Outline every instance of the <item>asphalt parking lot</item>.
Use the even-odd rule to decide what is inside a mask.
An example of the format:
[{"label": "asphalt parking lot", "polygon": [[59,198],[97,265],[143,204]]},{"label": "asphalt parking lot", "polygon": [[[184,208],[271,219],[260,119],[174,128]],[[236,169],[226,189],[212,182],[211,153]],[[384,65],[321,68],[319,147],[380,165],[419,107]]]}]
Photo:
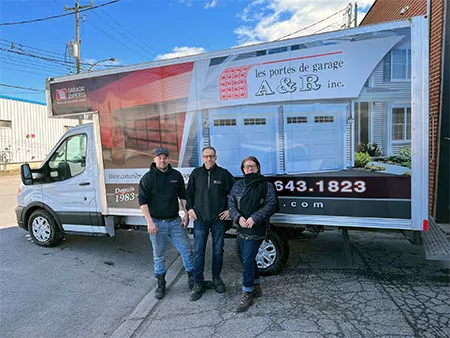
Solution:
[{"label": "asphalt parking lot", "polygon": [[[263,296],[245,313],[234,313],[240,291],[241,265],[234,248],[234,239],[226,239],[225,262],[223,277],[228,287],[226,294],[218,294],[211,290],[207,291],[199,301],[190,302],[184,274],[178,275],[170,286],[167,296],[161,301],[155,302],[149,310],[135,313],[139,318],[131,316],[126,319],[112,336],[147,337],[152,336],[167,337],[356,337],[448,337],[450,332],[450,291],[449,262],[437,261],[425,261],[422,248],[413,246],[400,235],[395,233],[350,232],[354,253],[353,265],[349,266],[346,260],[341,234],[337,230],[322,233],[317,239],[303,238],[291,241],[291,256],[285,269],[280,275],[262,278]],[[151,293],[147,300],[152,302]]]}]

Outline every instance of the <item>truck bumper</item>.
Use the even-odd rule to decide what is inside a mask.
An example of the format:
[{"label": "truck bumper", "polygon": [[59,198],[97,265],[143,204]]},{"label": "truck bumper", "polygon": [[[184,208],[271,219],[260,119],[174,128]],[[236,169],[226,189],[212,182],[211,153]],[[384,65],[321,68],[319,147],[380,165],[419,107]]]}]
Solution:
[{"label": "truck bumper", "polygon": [[24,207],[20,206],[17,206],[15,210],[17,222],[18,226],[24,229],[25,230],[27,230],[24,218]]}]

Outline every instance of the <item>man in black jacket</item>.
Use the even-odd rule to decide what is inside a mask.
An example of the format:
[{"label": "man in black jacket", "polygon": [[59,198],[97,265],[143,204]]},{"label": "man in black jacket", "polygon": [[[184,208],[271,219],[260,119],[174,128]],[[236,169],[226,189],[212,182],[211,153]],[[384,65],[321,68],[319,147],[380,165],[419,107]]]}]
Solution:
[{"label": "man in black jacket", "polygon": [[[147,226],[150,239],[152,243],[154,264],[154,275],[157,280],[157,288],[155,292],[155,298],[160,299],[164,298],[166,283],[165,279],[166,269],[165,263],[166,245],[169,237],[173,244],[180,253],[188,276],[188,285],[191,290],[193,287],[193,278],[192,274],[193,266],[193,259],[192,246],[188,237],[186,229],[188,222],[188,217],[186,209],[186,201],[184,180],[180,172],[172,168],[169,162],[169,151],[165,148],[158,148],[155,152],[154,163],[151,164],[150,171],[145,174],[141,179],[139,185],[139,200],[140,208],[147,222]],[[179,215],[179,206],[178,199],[180,199],[185,213],[182,221]]]},{"label": "man in black jacket", "polygon": [[203,271],[204,273],[206,243],[209,233],[211,230],[213,255],[212,260],[212,274],[214,287],[217,293],[224,293],[226,290],[225,285],[220,276],[223,264],[223,255],[225,224],[224,220],[229,217],[229,211],[227,205],[227,197],[234,183],[234,179],[228,170],[220,167],[215,163],[217,158],[215,149],[209,146],[202,149],[202,157],[203,165],[193,170],[190,176],[187,189],[187,207],[190,218],[194,220],[194,286],[190,298],[192,300],[198,300],[202,295],[205,289]]}]

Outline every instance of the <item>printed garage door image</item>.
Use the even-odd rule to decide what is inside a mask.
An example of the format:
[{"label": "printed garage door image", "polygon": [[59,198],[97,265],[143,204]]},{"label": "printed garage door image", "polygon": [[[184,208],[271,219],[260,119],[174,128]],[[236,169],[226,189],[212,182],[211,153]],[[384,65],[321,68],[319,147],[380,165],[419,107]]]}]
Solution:
[{"label": "printed garage door image", "polygon": [[[234,175],[242,175],[240,168],[241,160],[248,156],[256,156],[260,162],[262,174],[292,173],[299,172],[312,172],[326,170],[338,170],[344,168],[344,147],[343,143],[345,125],[340,117],[344,113],[340,112],[288,113],[283,116],[273,112],[257,113],[250,113],[243,111],[234,113],[226,111],[218,111],[210,112],[210,143],[216,148],[218,156],[218,163],[227,163],[227,168]],[[255,112],[259,108],[252,108]]]},{"label": "printed garage door image", "polygon": [[290,173],[297,172],[308,172],[325,170],[344,169],[344,156],[343,145],[345,126],[339,118],[343,113],[326,113],[287,113],[285,120],[285,144],[286,172]]},{"label": "printed garage door image", "polygon": [[226,163],[226,167],[233,175],[237,176],[242,175],[240,167],[242,159],[248,156],[256,156],[260,162],[262,174],[274,174],[277,170],[275,129],[273,115],[268,113],[264,114],[248,114],[240,113],[234,114],[210,113],[210,133],[211,145],[216,149],[218,156],[218,163]]}]

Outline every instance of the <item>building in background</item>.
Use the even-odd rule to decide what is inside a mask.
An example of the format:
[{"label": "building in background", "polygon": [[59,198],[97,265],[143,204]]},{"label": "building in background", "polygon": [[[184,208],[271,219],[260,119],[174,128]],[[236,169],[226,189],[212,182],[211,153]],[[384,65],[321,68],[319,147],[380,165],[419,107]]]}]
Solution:
[{"label": "building in background", "polygon": [[0,170],[4,170],[9,163],[37,162],[42,161],[66,130],[74,126],[78,125],[78,121],[73,119],[52,119],[48,118],[47,107],[44,103],[30,101],[8,97],[0,96]]},{"label": "building in background", "polygon": [[[449,6],[447,0],[400,0],[396,1],[388,0],[376,0],[363,20],[360,25],[366,25],[383,22],[403,20],[420,15],[429,15],[430,21],[430,57],[429,74],[430,78],[429,87],[429,135],[430,139],[429,160],[429,188],[430,194],[429,198],[430,214],[439,220],[448,222],[450,217],[449,194],[449,183],[450,122],[449,99],[448,95],[449,89],[448,85],[449,61],[448,55],[449,41],[448,16]],[[396,61],[403,60],[404,64],[408,62],[408,52],[406,48],[404,53],[399,52]],[[398,115],[392,114],[393,118]]]}]

